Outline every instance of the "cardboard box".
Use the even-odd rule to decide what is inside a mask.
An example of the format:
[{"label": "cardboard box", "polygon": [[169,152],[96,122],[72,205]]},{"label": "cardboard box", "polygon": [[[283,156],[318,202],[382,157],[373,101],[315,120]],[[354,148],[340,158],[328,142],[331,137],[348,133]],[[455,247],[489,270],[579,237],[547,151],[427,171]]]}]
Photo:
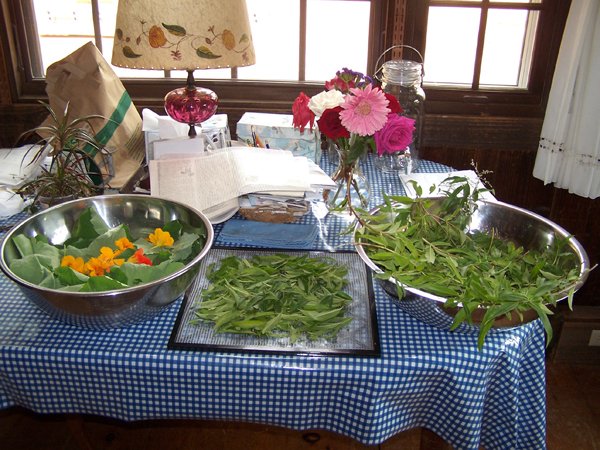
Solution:
[{"label": "cardboard box", "polygon": [[289,150],[296,156],[304,156],[318,164],[321,158],[320,136],[316,127],[312,131],[307,127],[302,134],[298,129],[293,127],[293,115],[264,113],[246,112],[237,124],[236,131],[237,139],[245,142],[250,146]]}]

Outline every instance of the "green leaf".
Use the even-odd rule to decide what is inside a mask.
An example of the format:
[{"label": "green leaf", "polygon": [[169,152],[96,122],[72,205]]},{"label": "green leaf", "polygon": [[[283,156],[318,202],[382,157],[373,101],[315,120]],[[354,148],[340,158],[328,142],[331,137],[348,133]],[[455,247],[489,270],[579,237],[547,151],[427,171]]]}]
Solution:
[{"label": "green leaf", "polygon": [[53,273],[51,269],[49,269],[50,263],[49,257],[32,254],[21,259],[17,259],[11,262],[9,265],[10,270],[18,277],[31,283],[38,285],[49,275]]},{"label": "green leaf", "polygon": [[[576,256],[568,250],[568,238],[555,238],[547,249],[525,249],[509,240],[501,238],[494,229],[470,232],[468,227],[472,216],[479,205],[474,201],[482,190],[474,190],[469,187],[463,177],[451,177],[442,184],[446,195],[443,199],[418,197],[413,199],[386,197],[384,205],[374,213],[360,212],[359,219],[365,225],[358,230],[359,242],[367,254],[384,273],[375,277],[384,279],[391,276],[407,287],[412,287],[445,298],[447,307],[456,307],[461,305],[453,323],[453,330],[463,321],[472,322],[472,313],[479,308],[486,308],[488,315],[478,342],[481,346],[495,318],[513,312],[520,315],[526,310],[534,308],[542,318],[552,313],[546,305],[554,305],[559,297],[570,290],[579,276],[580,267]],[[419,194],[423,191],[416,182],[412,185]],[[568,299],[572,302],[572,292]]]},{"label": "green leaf", "polygon": [[108,225],[104,222],[95,209],[91,208],[84,210],[75,223],[71,232],[71,237],[65,241],[64,245],[66,246],[71,245],[78,248],[86,248],[92,240],[109,230]]},{"label": "green leaf", "polygon": [[196,49],[196,53],[200,58],[209,59],[217,59],[222,57],[222,55],[218,55],[212,52],[209,48],[204,46],[201,46]]},{"label": "green leaf", "polygon": [[95,256],[99,254],[102,247],[115,248],[115,242],[119,239],[127,237],[127,231],[123,224],[108,230],[104,233],[98,236],[87,244],[86,254],[90,256]]},{"label": "green leaf", "polygon": [[28,237],[23,234],[19,234],[12,237],[12,241],[21,257],[24,257],[33,254],[33,247],[32,240]]},{"label": "green leaf", "polygon": [[126,263],[112,270],[119,274],[118,278],[126,280],[125,284],[132,286],[151,282],[171,274],[185,267],[184,263],[178,262],[167,261],[155,266],[150,266],[142,264]]},{"label": "green leaf", "polygon": [[140,57],[143,55],[137,53],[129,46],[123,46],[122,51],[124,56],[131,59]]},{"label": "green leaf", "polygon": [[170,33],[174,35],[179,37],[186,36],[187,34],[186,30],[184,27],[177,25],[171,25],[163,23],[162,22],[162,26]]},{"label": "green leaf", "polygon": [[98,292],[114,290],[123,289],[128,287],[127,285],[119,282],[113,279],[106,276],[96,276],[94,277],[90,277],[86,283],[81,287],[81,292]]},{"label": "green leaf", "polygon": [[179,220],[175,220],[165,224],[162,228],[163,231],[169,232],[172,237],[176,240],[181,236],[184,228],[182,223]]},{"label": "green leaf", "polygon": [[190,257],[196,256],[192,253],[194,242],[198,240],[199,236],[195,234],[189,233],[183,233],[180,237],[174,244],[172,248],[172,261],[187,261],[191,259]]},{"label": "green leaf", "polygon": [[344,317],[346,307],[353,299],[345,292],[347,269],[328,257],[316,258],[283,254],[275,254],[243,258],[233,256],[224,258],[217,264],[210,265],[206,274],[210,284],[201,294],[202,300],[196,312],[194,323],[198,320],[213,322],[215,331],[277,337],[288,336],[292,342],[304,335],[309,339],[333,336],[352,319]]},{"label": "green leaf", "polygon": [[58,280],[62,286],[68,286],[81,285],[85,283],[89,278],[88,276],[78,272],[69,267],[59,267],[54,270],[55,275],[57,276]]}]

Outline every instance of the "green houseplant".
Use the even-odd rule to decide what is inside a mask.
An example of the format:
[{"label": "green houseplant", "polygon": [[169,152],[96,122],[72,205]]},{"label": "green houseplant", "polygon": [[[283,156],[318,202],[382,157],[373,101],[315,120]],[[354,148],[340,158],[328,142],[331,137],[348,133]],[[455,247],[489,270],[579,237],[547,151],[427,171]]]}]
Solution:
[{"label": "green houseplant", "polygon": [[87,197],[101,193],[103,189],[103,180],[101,171],[96,163],[93,155],[98,155],[102,158],[107,158],[108,154],[101,143],[96,139],[91,120],[96,119],[106,120],[102,115],[89,115],[75,118],[71,117],[71,110],[68,102],[62,114],[57,114],[48,103],[40,102],[49,113],[48,119],[38,126],[23,133],[20,138],[24,139],[35,135],[40,138],[31,146],[40,145],[29,164],[39,164],[45,157],[50,157],[50,165],[42,166],[40,175],[21,186],[18,191],[22,196],[32,198],[34,206],[39,207],[50,206],[70,199]]}]

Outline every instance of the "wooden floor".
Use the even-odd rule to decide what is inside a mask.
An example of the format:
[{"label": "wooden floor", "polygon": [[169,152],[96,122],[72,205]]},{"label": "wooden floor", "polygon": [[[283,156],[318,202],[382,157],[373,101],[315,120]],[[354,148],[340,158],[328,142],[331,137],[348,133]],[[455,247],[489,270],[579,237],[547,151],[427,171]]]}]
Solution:
[{"label": "wooden floor", "polygon": [[[67,450],[84,449],[80,442],[88,441],[94,450],[178,450],[182,449],[207,450],[305,450],[353,450],[357,449],[384,450],[408,450],[418,448],[422,443],[420,430],[414,430],[403,433],[378,446],[365,446],[345,437],[326,432],[298,432],[257,425],[191,421],[169,421],[128,424],[104,419],[37,415],[21,409],[14,408],[0,412],[0,450]],[[555,363],[547,363],[547,396],[548,450],[600,450],[600,365],[571,365]],[[85,439],[78,435],[82,431]]]}]

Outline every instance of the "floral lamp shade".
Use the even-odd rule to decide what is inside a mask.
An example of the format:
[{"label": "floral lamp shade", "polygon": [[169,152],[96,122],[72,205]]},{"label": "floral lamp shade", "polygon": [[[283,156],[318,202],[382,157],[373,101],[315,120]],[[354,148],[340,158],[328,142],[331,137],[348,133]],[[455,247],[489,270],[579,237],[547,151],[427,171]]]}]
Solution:
[{"label": "floral lamp shade", "polygon": [[183,69],[188,71],[187,86],[169,92],[165,97],[165,109],[168,115],[175,120],[189,125],[189,138],[197,135],[195,126],[210,118],[217,110],[218,96],[209,89],[195,87],[193,71],[197,69],[209,69],[247,66],[255,63],[255,56],[245,0],[120,0],[117,14],[112,61],[115,66],[142,69],[171,70]]},{"label": "floral lamp shade", "polygon": [[255,63],[255,56],[245,0],[120,0],[118,8],[112,60],[113,64],[120,67],[144,69],[171,70],[181,69],[186,70],[248,66]]}]

